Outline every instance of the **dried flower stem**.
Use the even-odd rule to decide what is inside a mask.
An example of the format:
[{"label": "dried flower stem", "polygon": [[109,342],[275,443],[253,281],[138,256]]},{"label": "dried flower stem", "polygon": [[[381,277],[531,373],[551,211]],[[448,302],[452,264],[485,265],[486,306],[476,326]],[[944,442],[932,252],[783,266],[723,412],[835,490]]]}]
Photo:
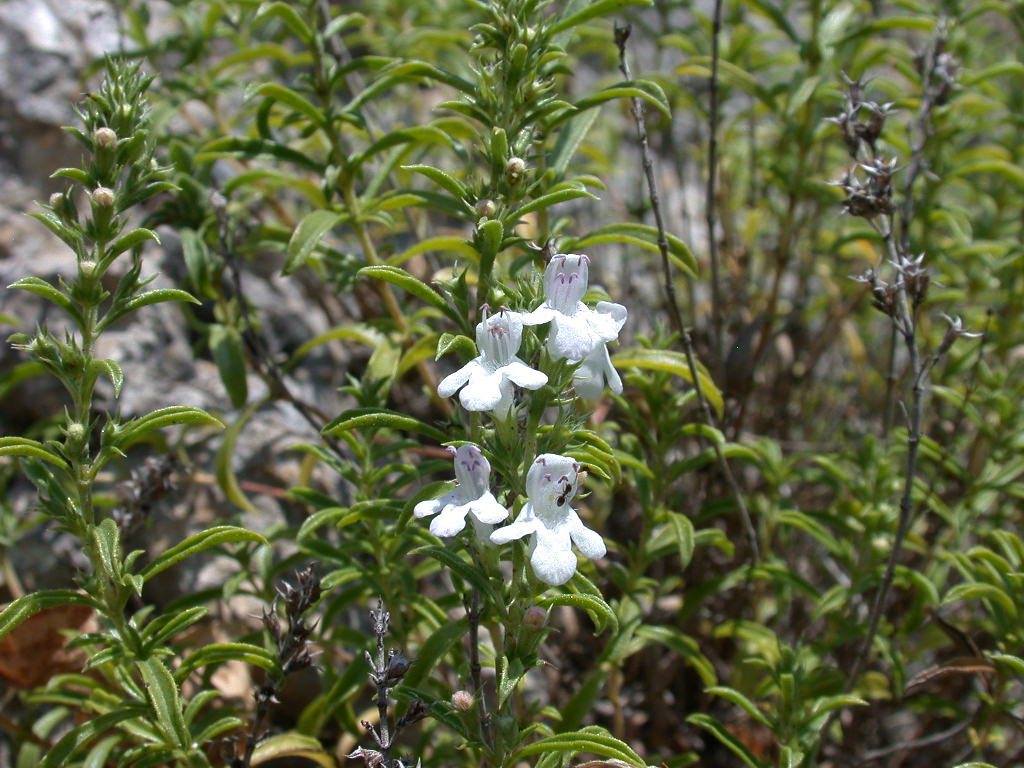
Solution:
[{"label": "dried flower stem", "polygon": [[482,670],[479,651],[480,605],[479,590],[474,588],[466,609],[469,629],[468,633],[470,652],[470,672],[471,682],[478,712],[481,735],[488,748],[492,748],[494,743],[493,724],[482,683]]},{"label": "dried flower stem", "polygon": [[719,47],[723,4],[722,0],[715,0],[713,12],[711,48],[711,64],[708,125],[708,171],[705,194],[705,212],[708,242],[708,251],[711,270],[711,343],[713,352],[712,356],[716,369],[722,360],[722,349],[723,327],[720,273],[716,232],[717,209],[716,204],[716,185],[718,166],[719,90],[718,72],[720,54]]},{"label": "dried flower stem", "polygon": [[[670,265],[667,237],[642,108],[639,99],[632,98],[631,105],[641,150],[643,168],[658,232],[658,245],[661,256],[664,284],[669,312],[674,328],[682,340],[688,368],[705,424],[715,427],[714,416],[704,392],[696,362],[692,338],[682,319],[675,292]],[[711,441],[717,460],[740,514],[750,548],[753,562],[758,562],[760,558],[756,532],[737,480],[720,445],[716,441]],[[615,39],[619,52],[620,70],[626,79],[632,79],[626,55],[626,45],[631,29],[628,25],[615,26]]]}]

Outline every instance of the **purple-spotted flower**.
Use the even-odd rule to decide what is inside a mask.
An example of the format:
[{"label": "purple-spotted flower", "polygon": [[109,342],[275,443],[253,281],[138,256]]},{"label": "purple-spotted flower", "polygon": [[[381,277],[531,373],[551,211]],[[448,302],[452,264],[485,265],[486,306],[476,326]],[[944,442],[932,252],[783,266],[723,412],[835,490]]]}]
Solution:
[{"label": "purple-spotted flower", "polygon": [[498,314],[487,316],[476,326],[477,346],[480,354],[459,370],[443,379],[438,386],[438,395],[449,398],[459,391],[460,402],[468,411],[492,411],[501,419],[509,413],[513,400],[513,384],[535,391],[547,383],[547,375],[529,367],[517,355],[522,340],[523,320],[519,313],[503,309]]},{"label": "purple-spotted flower", "polygon": [[552,326],[548,336],[548,350],[552,357],[582,364],[574,377],[574,386],[582,397],[597,398],[606,383],[616,393],[621,392],[621,381],[611,365],[605,344],[616,339],[627,318],[627,310],[622,304],[600,301],[593,310],[581,301],[588,287],[589,275],[589,257],[581,254],[558,254],[552,258],[546,269],[544,278],[545,300],[538,308],[522,317],[523,325],[536,325],[551,322]]},{"label": "purple-spotted flower", "polygon": [[429,531],[437,537],[452,537],[464,529],[467,515],[472,515],[471,520],[479,537],[485,538],[490,532],[490,526],[504,521],[508,516],[508,510],[497,502],[489,488],[490,465],[480,448],[472,444],[466,444],[456,448],[448,447],[454,458],[454,470],[458,485],[452,491],[437,499],[419,502],[414,508],[414,515],[419,518],[437,515],[430,523]]},{"label": "purple-spotted flower", "polygon": [[578,472],[581,466],[571,458],[554,454],[543,454],[537,458],[528,472],[526,481],[528,501],[513,523],[495,530],[489,539],[498,545],[530,535],[530,562],[534,572],[541,581],[554,586],[566,583],[576,571],[577,559],[572,550],[573,543],[584,556],[593,559],[605,556],[606,547],[600,535],[585,526],[570,504],[578,489]]}]

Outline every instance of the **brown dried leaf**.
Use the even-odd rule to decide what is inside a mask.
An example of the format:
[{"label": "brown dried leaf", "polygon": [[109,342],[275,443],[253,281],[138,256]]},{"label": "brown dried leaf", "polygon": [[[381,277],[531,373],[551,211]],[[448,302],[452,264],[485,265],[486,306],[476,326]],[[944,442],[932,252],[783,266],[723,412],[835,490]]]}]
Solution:
[{"label": "brown dried leaf", "polygon": [[939,680],[954,675],[977,675],[985,680],[986,676],[994,673],[995,669],[992,663],[986,658],[979,656],[961,657],[928,668],[919,673],[906,684],[905,693],[909,693],[914,689],[935,680]]},{"label": "brown dried leaf", "polygon": [[92,607],[79,605],[67,605],[47,608],[36,613],[24,621],[0,640],[0,675],[16,687],[28,689],[42,685],[54,675],[82,670],[86,659],[85,651],[81,649],[68,649],[70,630],[91,631],[94,627]]}]

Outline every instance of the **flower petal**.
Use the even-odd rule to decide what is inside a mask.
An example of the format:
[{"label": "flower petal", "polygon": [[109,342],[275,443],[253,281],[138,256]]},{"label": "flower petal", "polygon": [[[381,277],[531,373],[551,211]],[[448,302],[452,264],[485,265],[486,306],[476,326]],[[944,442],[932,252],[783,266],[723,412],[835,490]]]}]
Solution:
[{"label": "flower petal", "polygon": [[590,559],[597,559],[605,556],[607,549],[602,537],[597,533],[586,527],[574,511],[570,517],[569,530],[572,541],[583,555]]},{"label": "flower petal", "polygon": [[536,545],[530,559],[531,565],[535,573],[540,580],[552,586],[558,586],[567,582],[575,574],[577,567],[577,558],[568,545],[568,539],[562,545],[560,536],[538,536]]},{"label": "flower petal", "polygon": [[515,539],[519,539],[536,532],[543,527],[533,513],[531,504],[527,503],[513,523],[495,530],[490,536],[491,542],[499,545],[507,543]]},{"label": "flower petal", "polygon": [[438,385],[437,391],[439,396],[445,398],[452,396],[469,381],[473,374],[479,371],[485,373],[483,367],[480,363],[481,357],[477,357],[458,370],[443,379]]},{"label": "flower petal", "polygon": [[432,499],[419,502],[415,506],[413,512],[418,519],[436,514],[442,509],[443,505],[439,499]]},{"label": "flower petal", "polygon": [[590,314],[597,314],[588,309],[583,313],[578,313],[570,316],[559,314],[554,320],[552,329],[549,333],[547,346],[551,356],[557,359],[564,359],[570,362],[577,362],[587,357],[600,339],[592,332]]},{"label": "flower petal", "polygon": [[582,362],[573,375],[573,385],[577,394],[584,399],[596,399],[601,396],[606,383],[612,391],[618,394],[622,392],[622,381],[610,360],[606,345],[602,341]]},{"label": "flower petal", "polygon": [[498,370],[514,383],[519,386],[526,389],[535,390],[547,384],[548,378],[546,374],[531,368],[517,357]]},{"label": "flower petal", "polygon": [[499,504],[491,492],[487,491],[477,499],[468,504],[470,511],[476,519],[482,523],[490,524],[494,524],[502,522],[508,518],[508,510],[503,506]]},{"label": "flower petal", "polygon": [[616,340],[627,318],[627,309],[622,305],[603,301],[598,303],[596,311],[587,309],[592,332],[604,342]]},{"label": "flower petal", "polygon": [[560,314],[552,308],[545,302],[536,309],[531,312],[527,313],[521,315],[520,320],[523,325],[529,326],[545,324],[551,321]]},{"label": "flower petal", "polygon": [[465,518],[470,510],[469,505],[449,505],[442,510],[441,514],[432,520],[429,529],[433,535],[444,538],[452,537],[464,529],[466,522]]},{"label": "flower petal", "polygon": [[472,376],[467,385],[460,391],[460,402],[467,411],[487,411],[492,410],[504,399],[501,385],[504,381],[504,377],[499,372],[487,373],[481,369]]}]

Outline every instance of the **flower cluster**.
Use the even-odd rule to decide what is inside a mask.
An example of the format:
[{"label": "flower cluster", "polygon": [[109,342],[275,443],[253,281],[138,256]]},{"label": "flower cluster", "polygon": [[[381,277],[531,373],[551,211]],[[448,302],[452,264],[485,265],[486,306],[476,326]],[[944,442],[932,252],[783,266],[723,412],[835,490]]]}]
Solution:
[{"label": "flower cluster", "polygon": [[[544,274],[544,301],[532,311],[522,313],[503,307],[494,315],[485,305],[481,322],[475,327],[478,356],[440,382],[437,393],[444,398],[458,394],[462,406],[468,411],[489,411],[502,420],[512,411],[515,386],[535,391],[549,383],[548,374],[534,369],[518,357],[525,326],[550,325],[547,335],[547,351],[550,358],[573,364],[573,389],[581,398],[597,399],[606,387],[621,394],[622,381],[612,364],[606,344],[616,340],[628,316],[624,305],[601,301],[593,309],[583,302],[589,283],[589,257],[581,254],[557,254],[550,259]],[[432,517],[429,531],[438,537],[452,537],[464,530],[468,517],[479,541],[500,545],[528,537],[530,565],[539,580],[554,586],[566,583],[576,571],[577,561],[573,545],[586,557],[593,559],[605,556],[606,548],[601,536],[586,527],[570,504],[578,491],[581,465],[571,458],[548,452],[534,459],[526,474],[527,501],[512,524],[493,529],[508,517],[508,510],[497,501],[490,489],[491,466],[480,447],[468,443],[448,450],[453,454],[457,487],[439,498],[419,502],[413,509],[416,518]]]},{"label": "flower cluster", "polygon": [[489,487],[490,465],[477,445],[467,444],[451,450],[455,459],[455,472],[458,484],[453,491],[437,499],[420,502],[414,507],[414,514],[419,518],[436,515],[430,526],[431,533],[440,537],[451,537],[463,530],[469,514],[479,540],[499,545],[530,536],[530,566],[541,581],[554,586],[566,583],[576,571],[577,561],[572,551],[573,543],[586,558],[595,559],[605,556],[606,547],[601,537],[584,525],[570,503],[578,490],[581,465],[571,458],[554,454],[543,454],[536,459],[528,471],[526,482],[528,500],[514,522],[495,530],[490,527],[507,519],[508,511],[497,502]]},{"label": "flower cluster", "polygon": [[573,375],[573,386],[578,395],[587,399],[597,399],[606,386],[617,394],[622,392],[622,383],[610,360],[606,344],[616,339],[627,318],[627,309],[620,304],[600,301],[593,310],[583,303],[589,280],[589,257],[581,254],[557,254],[550,260],[544,275],[545,301],[534,310],[524,314],[503,307],[498,314],[488,315],[486,306],[483,320],[476,327],[476,338],[479,355],[457,371],[443,379],[438,386],[438,395],[448,398],[458,393],[461,404],[468,411],[490,411],[502,419],[509,413],[513,400],[513,384],[525,389],[537,390],[548,382],[547,375],[531,368],[517,356],[522,340],[523,327],[551,323],[546,346],[551,357],[578,365]]}]

